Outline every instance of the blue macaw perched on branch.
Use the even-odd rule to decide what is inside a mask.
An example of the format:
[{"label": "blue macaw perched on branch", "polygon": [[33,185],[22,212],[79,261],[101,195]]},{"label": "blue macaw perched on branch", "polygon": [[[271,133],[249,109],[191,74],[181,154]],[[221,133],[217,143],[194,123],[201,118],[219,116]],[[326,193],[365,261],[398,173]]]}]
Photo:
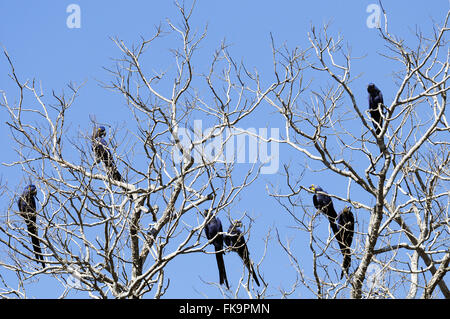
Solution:
[{"label": "blue macaw perched on branch", "polygon": [[241,221],[237,220],[231,225],[228,230],[228,234],[225,234],[224,239],[225,244],[233,251],[237,252],[240,257],[243,261],[249,272],[252,276],[257,285],[260,286],[253,264],[249,256],[249,252],[244,237],[240,228],[242,225]]},{"label": "blue macaw perched on branch", "polygon": [[382,110],[384,110],[384,105],[383,96],[380,90],[373,83],[369,83],[367,90],[369,94],[368,98],[369,104],[370,115],[377,135],[381,132],[382,124],[383,126],[383,121]]},{"label": "blue macaw perched on branch", "polygon": [[23,192],[20,197],[18,201],[18,206],[20,215],[24,218],[29,233],[31,237],[34,252],[37,260],[40,260],[44,268],[45,268],[44,260],[40,246],[40,241],[38,237],[38,232],[36,222],[37,218],[36,217],[36,202],[35,198],[37,194],[37,190],[34,184],[30,184],[24,188]]},{"label": "blue macaw perched on branch", "polygon": [[327,216],[334,234],[337,234],[338,228],[336,222],[337,214],[334,208],[331,197],[319,186],[311,185],[310,188],[314,193],[313,198],[313,203],[315,208],[319,210]]},{"label": "blue macaw perched on branch", "polygon": [[[216,252],[215,254],[219,273],[220,285],[225,283],[227,288],[229,289],[229,284],[227,278],[225,266],[223,256],[224,255],[223,248],[224,247],[223,240],[223,234],[221,234],[223,231],[222,225],[220,219],[217,217],[212,217],[210,221],[206,225],[204,229],[206,236],[208,240],[212,240],[212,244],[213,244]],[[204,214],[206,218],[208,211],[206,210]]]},{"label": "blue macaw perched on branch", "polygon": [[106,142],[103,138],[106,134],[106,130],[104,126],[97,127],[99,128],[94,128],[93,141],[93,146],[92,146],[96,159],[96,164],[101,161],[104,163],[107,173],[110,178],[120,182],[122,179],[121,175],[118,171],[114,161],[110,150]]},{"label": "blue macaw perched on branch", "polygon": [[355,223],[353,214],[350,206],[346,206],[337,218],[337,222],[339,226],[339,230],[336,236],[340,244],[343,257],[343,262],[342,266],[343,270],[341,274],[341,280],[345,272],[348,276],[348,270],[350,266],[351,262],[351,252],[350,248],[351,246],[354,233],[354,225]]},{"label": "blue macaw perched on branch", "polygon": [[350,207],[346,207],[338,216],[334,208],[331,197],[319,186],[311,185],[310,188],[314,193],[313,200],[314,207],[319,210],[327,216],[334,234],[337,238],[340,249],[343,256],[343,272],[340,274],[342,279],[344,272],[348,274],[348,270],[350,266],[351,260],[350,249],[353,237],[354,227],[354,217]]}]

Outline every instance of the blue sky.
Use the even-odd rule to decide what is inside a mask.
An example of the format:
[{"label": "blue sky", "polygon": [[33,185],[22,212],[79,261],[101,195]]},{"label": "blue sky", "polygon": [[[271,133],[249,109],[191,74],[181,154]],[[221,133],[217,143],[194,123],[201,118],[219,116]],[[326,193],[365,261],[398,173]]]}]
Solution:
[{"label": "blue sky", "polygon": [[[109,74],[102,68],[113,66],[113,59],[122,55],[109,37],[117,37],[130,45],[139,41],[140,36],[148,37],[153,34],[155,25],[165,23],[166,17],[178,23],[178,13],[172,1],[58,1],[43,0],[39,1],[0,1],[0,45],[7,50],[21,79],[37,79],[46,92],[62,92],[68,82],[85,83],[67,119],[71,124],[70,132],[74,134],[81,128],[89,128],[89,114],[95,114],[98,120],[123,127],[132,121],[124,115],[127,111],[125,101],[116,94],[101,87],[97,81],[109,81]],[[319,28],[325,23],[332,21],[330,29],[333,34],[341,33],[352,48],[352,56],[363,57],[352,64],[354,75],[361,73],[361,78],[351,86],[359,102],[364,105],[367,101],[366,84],[373,81],[382,89],[386,102],[396,90],[392,85],[392,65],[377,53],[386,51],[376,29],[368,28],[366,21],[369,15],[366,9],[375,0],[361,1],[284,1],[246,0],[212,1],[198,0],[191,23],[194,29],[202,30],[208,24],[208,36],[202,43],[197,63],[210,60],[214,51],[224,38],[231,46],[229,51],[235,59],[257,69],[271,81],[272,69],[271,32],[278,46],[285,43],[290,47],[306,48],[308,44],[307,32],[312,24]],[[292,238],[292,247],[305,269],[311,266],[311,255],[307,247],[308,237],[292,228],[292,220],[273,198],[267,196],[266,185],[285,183],[281,174],[264,175],[245,191],[235,206],[235,218],[244,210],[256,219],[249,244],[253,259],[259,260],[264,250],[262,243],[268,230],[272,228],[270,250],[261,266],[261,273],[270,285],[269,294],[279,298],[278,287],[288,289],[295,279],[295,274],[286,256],[276,241],[274,229],[278,228],[283,239]],[[201,281],[216,281],[218,276],[214,256],[198,254],[178,258],[168,265],[166,275],[172,279],[166,298],[185,298],[222,297],[217,290]],[[391,32],[411,42],[414,29],[419,25],[429,32],[432,18],[441,22],[449,4],[448,0],[422,1],[383,1],[383,5],[388,13]],[[327,191],[346,197],[346,191],[339,178],[329,177],[326,172],[316,173],[306,172],[301,184],[308,186],[314,183],[323,186]],[[152,50],[148,68],[163,69],[172,63],[170,52],[171,39],[161,41],[161,50]],[[57,297],[58,293],[51,278],[44,278],[37,284],[31,284],[31,297]],[[240,126],[262,127],[282,125],[277,116],[259,110],[256,115]],[[7,76],[9,69],[3,54],[0,58],[0,87],[13,101],[17,93],[13,83]],[[225,259],[229,281],[235,286],[243,269],[237,256],[228,253]],[[23,183],[24,176],[19,169],[1,166],[0,175],[10,190],[15,190],[17,180]],[[67,6],[73,2],[81,7],[81,29],[71,29],[66,26]],[[1,163],[17,160],[10,138],[2,138]],[[300,158],[288,149],[280,148],[280,167],[284,162],[301,168]],[[5,123],[6,112],[0,109],[0,131],[3,137],[11,135]],[[309,292],[300,288],[290,297],[312,297]],[[364,227],[367,214],[359,217],[360,227]],[[324,235],[328,232],[325,218],[321,218]],[[340,210],[344,203],[335,203],[336,208]],[[229,226],[223,217],[224,228]],[[310,198],[304,198],[305,202],[311,203]],[[72,297],[84,297],[80,294]]]}]

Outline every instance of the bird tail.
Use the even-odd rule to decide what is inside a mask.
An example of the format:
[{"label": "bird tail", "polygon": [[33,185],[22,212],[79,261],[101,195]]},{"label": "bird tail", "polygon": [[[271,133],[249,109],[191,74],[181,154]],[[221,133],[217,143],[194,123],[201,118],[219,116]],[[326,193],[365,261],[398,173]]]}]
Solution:
[{"label": "bird tail", "polygon": [[122,177],[118,170],[117,170],[116,166],[112,164],[107,167],[108,171],[108,175],[110,178],[119,182],[122,182]]},{"label": "bird tail", "polygon": [[348,271],[351,264],[351,258],[350,249],[351,248],[347,247],[346,248],[342,250],[343,258],[343,262],[342,267],[343,269],[341,273],[341,279],[342,279],[344,275],[344,271],[348,276]]},{"label": "bird tail", "polygon": [[40,246],[40,241],[38,237],[37,236],[37,231],[36,226],[31,223],[30,223],[27,225],[28,231],[29,232],[32,240],[33,251],[34,251],[36,259],[41,261],[42,264],[45,269],[44,257],[43,259],[42,252]]},{"label": "bird tail", "polygon": [[337,214],[332,204],[328,204],[326,210],[323,210],[323,211],[328,218],[329,222],[334,234],[337,235],[339,229],[336,222],[337,216]]},{"label": "bird tail", "polygon": [[248,250],[245,250],[244,255],[240,257],[243,259],[244,263],[248,270],[251,275],[252,275],[255,282],[259,287],[260,285],[260,284],[255,271],[254,270],[253,264],[249,256]]},{"label": "bird tail", "polygon": [[122,177],[120,173],[119,173],[117,169],[115,169],[112,177],[113,179],[120,182],[121,180],[122,182]]},{"label": "bird tail", "polygon": [[217,252],[216,255],[216,259],[218,267],[219,272],[220,284],[225,284],[228,290],[230,288],[229,285],[227,278],[225,266],[223,256],[223,252]]},{"label": "bird tail", "polygon": [[336,223],[336,219],[334,216],[334,218],[329,216],[329,218],[328,216],[329,222],[334,234],[337,235],[337,234],[339,230]]},{"label": "bird tail", "polygon": [[[252,263],[251,262],[250,260],[250,265],[249,270],[252,274],[254,280],[258,287],[259,285],[260,287],[260,284],[255,271]],[[251,271],[250,269],[251,266]]]}]

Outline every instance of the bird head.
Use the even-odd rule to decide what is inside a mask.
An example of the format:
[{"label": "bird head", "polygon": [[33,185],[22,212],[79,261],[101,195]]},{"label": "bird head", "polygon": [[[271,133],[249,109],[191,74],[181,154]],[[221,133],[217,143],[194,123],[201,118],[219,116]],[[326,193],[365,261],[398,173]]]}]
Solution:
[{"label": "bird head", "polygon": [[243,226],[243,225],[242,221],[238,220],[235,220],[234,223],[235,228],[238,228]]},{"label": "bird head", "polygon": [[367,89],[368,93],[372,94],[377,92],[379,91],[377,87],[376,87],[374,83],[369,83],[367,87]]},{"label": "bird head", "polygon": [[312,185],[308,188],[315,193],[319,192],[323,192],[323,189],[319,186],[312,184],[314,185]]},{"label": "bird head", "polygon": [[100,126],[100,128],[99,126],[96,133],[98,134],[96,135],[102,137],[106,135],[106,130],[104,126]]},{"label": "bird head", "polygon": [[103,137],[106,136],[106,128],[104,126],[100,126],[95,128],[94,129],[93,138],[95,139],[99,137]]},{"label": "bird head", "polygon": [[351,212],[351,206],[346,206],[343,210],[344,213],[348,213]]},{"label": "bird head", "polygon": [[202,211],[200,211],[200,212],[202,216],[206,218],[208,214],[208,210],[206,209]]},{"label": "bird head", "polygon": [[37,194],[37,189],[35,185],[33,184],[29,184],[29,185],[25,187],[24,192],[24,194],[28,194],[32,196],[36,196]]}]

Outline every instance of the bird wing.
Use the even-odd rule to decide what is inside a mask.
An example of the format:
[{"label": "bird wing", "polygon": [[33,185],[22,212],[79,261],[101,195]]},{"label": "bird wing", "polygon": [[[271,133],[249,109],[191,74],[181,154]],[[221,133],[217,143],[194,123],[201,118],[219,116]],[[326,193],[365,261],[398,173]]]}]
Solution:
[{"label": "bird wing", "polygon": [[219,276],[220,284],[224,284],[224,282],[226,286],[229,290],[229,284],[227,279],[226,270],[223,258],[223,252],[219,252],[221,253],[216,253],[216,259],[219,272]]},{"label": "bird wing", "polygon": [[352,242],[354,231],[354,218],[353,214],[350,210],[349,212],[344,212],[340,213],[337,219],[337,222],[339,226],[338,240],[342,243],[347,247],[350,247]]},{"label": "bird wing", "polygon": [[379,91],[378,95],[379,103],[380,103],[384,104],[383,95],[381,91]]},{"label": "bird wing", "polygon": [[375,108],[373,106],[373,100],[371,95],[369,92],[368,98],[369,108],[371,109]]},{"label": "bird wing", "polygon": [[317,200],[317,197],[314,193],[313,198],[313,202],[314,206],[316,209],[320,209],[320,208],[319,204]]},{"label": "bird wing", "polygon": [[205,225],[204,231],[207,238],[209,240],[214,237],[213,236],[211,233],[211,226],[209,223]]}]

